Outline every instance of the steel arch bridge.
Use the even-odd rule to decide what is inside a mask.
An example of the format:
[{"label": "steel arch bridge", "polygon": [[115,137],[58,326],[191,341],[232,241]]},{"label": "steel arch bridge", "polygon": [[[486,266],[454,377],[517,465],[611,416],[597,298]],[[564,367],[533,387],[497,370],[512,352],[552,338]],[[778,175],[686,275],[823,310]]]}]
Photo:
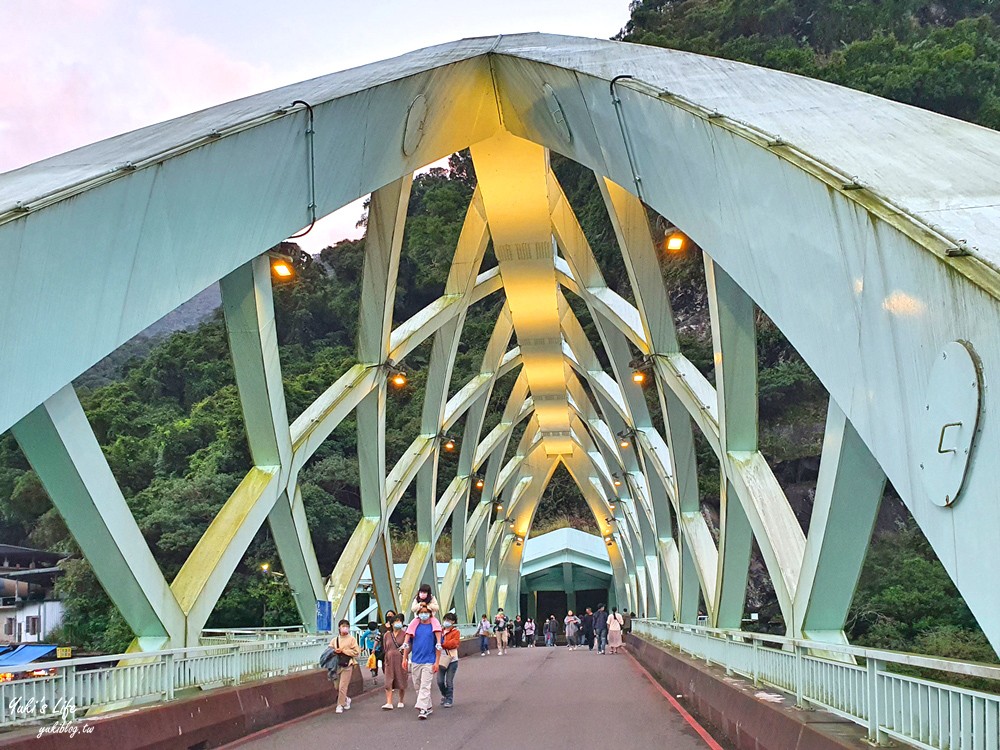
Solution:
[{"label": "steel arch bridge", "polygon": [[[410,598],[432,564],[435,543],[450,519],[453,558],[438,596],[461,617],[518,599],[522,545],[545,485],[561,462],[578,485],[609,545],[616,595],[642,615],[691,622],[702,602],[713,626],[739,628],[752,543],[758,543],[791,636],[843,641],[843,627],[887,477],[897,489],[992,642],[1000,648],[1000,590],[993,580],[1000,561],[1000,430],[989,409],[993,374],[999,373],[1000,133],[795,75],[685,53],[595,40],[531,34],[459,41],[243,99],[101,142],[0,176],[0,431],[10,428],[100,579],[145,649],[192,644],[264,520],[269,523],[304,622],[311,623],[316,599],[329,599],[342,614],[366,564],[384,607]],[[73,390],[72,380],[137,333],[214,282],[219,282],[253,465],[171,583],[166,582],[136,524]],[[285,412],[266,250],[317,219],[370,192],[371,200],[359,325],[358,363],[290,424]],[[831,394],[814,510],[806,536],[757,444],[755,308],[778,324]],[[392,326],[393,299],[413,170],[470,146],[478,177],[443,295],[411,319]],[[297,473],[327,436],[352,412],[356,413],[363,517],[333,572],[318,569],[297,484]],[[715,357],[714,386],[682,355],[643,204],[669,218],[704,249]],[[550,148],[594,170],[630,278],[633,303],[609,289],[547,158]],[[428,338],[433,342],[420,432],[395,466],[385,466],[386,369]],[[478,375],[453,394],[447,389],[467,310],[497,293],[505,297]],[[721,466],[722,527],[716,536],[699,509],[694,428],[705,435]],[[388,520],[405,489],[416,482],[418,543],[400,581],[394,580]],[[629,375],[632,348],[648,358],[665,421],[661,432]],[[439,436],[460,423],[464,432],[457,476],[437,487]],[[483,435],[484,414],[499,376],[519,370],[499,425]],[[583,299],[600,339],[588,340],[565,295]],[[528,423],[511,461],[504,461],[516,424]],[[499,266],[480,269],[490,240]],[[481,472],[483,503],[469,489]],[[512,518],[494,517],[494,501]]]}]

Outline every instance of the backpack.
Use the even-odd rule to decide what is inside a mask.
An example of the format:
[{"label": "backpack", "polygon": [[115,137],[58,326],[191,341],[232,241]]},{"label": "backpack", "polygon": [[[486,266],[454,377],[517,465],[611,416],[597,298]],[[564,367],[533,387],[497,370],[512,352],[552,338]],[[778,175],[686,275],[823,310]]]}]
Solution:
[{"label": "backpack", "polygon": [[461,640],[461,634],[457,628],[453,627],[448,630],[444,636],[442,643],[442,647],[445,649],[451,650],[459,648]]}]

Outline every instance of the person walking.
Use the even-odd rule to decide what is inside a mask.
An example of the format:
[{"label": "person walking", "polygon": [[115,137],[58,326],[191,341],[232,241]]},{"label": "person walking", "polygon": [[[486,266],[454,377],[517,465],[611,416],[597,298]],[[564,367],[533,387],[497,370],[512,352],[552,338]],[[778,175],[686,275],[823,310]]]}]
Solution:
[{"label": "person walking", "polygon": [[453,706],[454,698],[454,682],[458,667],[461,634],[457,626],[457,617],[454,612],[445,613],[442,623],[442,648],[437,675],[438,686],[442,696],[441,708]]},{"label": "person walking", "polygon": [[434,674],[438,673],[441,650],[441,627],[426,604],[421,604],[417,613],[417,617],[408,627],[405,641],[406,657],[404,664],[407,666],[417,694],[415,708],[419,711],[418,718],[425,721],[433,712],[431,687]]},{"label": "person walking", "polygon": [[597,653],[603,656],[606,652],[606,648],[608,632],[608,614],[605,605],[602,603],[598,605],[598,610],[594,616],[594,629],[597,640]]},{"label": "person walking", "polygon": [[404,617],[400,615],[394,615],[394,620],[389,625],[389,630],[383,634],[381,646],[383,658],[384,685],[386,696],[386,703],[382,706],[382,710],[390,710],[394,709],[393,700],[393,691],[398,691],[398,703],[394,706],[399,709],[404,707],[407,674],[404,664],[404,647],[406,640]]},{"label": "person walking", "polygon": [[546,647],[554,647],[557,635],[558,635],[558,623],[553,613],[550,616],[543,627]]},{"label": "person walking", "polygon": [[490,651],[489,646],[489,639],[492,631],[492,627],[487,614],[483,613],[476,633],[480,638],[481,656],[489,655]]},{"label": "person walking", "polygon": [[580,623],[580,619],[570,609],[564,619],[564,624],[568,650],[575,650],[577,647],[577,635]]},{"label": "person walking", "polygon": [[371,676],[374,684],[378,674],[378,659],[376,652],[378,645],[380,641],[379,626],[378,622],[370,621],[363,636],[363,641],[362,645],[363,649],[362,654],[367,657],[367,666],[371,673]]},{"label": "person walking", "polygon": [[359,644],[351,633],[349,620],[344,619],[338,622],[338,635],[331,641],[329,645],[337,656],[336,671],[338,698],[336,713],[340,714],[351,708],[351,698],[347,695],[357,658],[361,651]]},{"label": "person walking", "polygon": [[594,645],[594,617],[592,609],[589,607],[585,609],[585,613],[581,619],[581,632],[583,641],[588,645],[588,650],[593,651]]},{"label": "person walking", "polygon": [[513,627],[513,635],[512,646],[515,648],[522,648],[524,645],[523,641],[524,631],[524,624],[521,615],[519,614],[514,618]]},{"label": "person walking", "polygon": [[634,617],[634,613],[630,614],[628,610],[622,611],[623,621],[623,627],[622,629],[623,635],[631,632],[632,624],[632,617]]},{"label": "person walking", "polygon": [[623,647],[623,639],[622,634],[624,626],[624,617],[618,613],[617,607],[614,607],[608,619],[607,627],[608,627],[607,645],[611,654],[617,654],[619,649]]},{"label": "person walking", "polygon": [[509,638],[508,626],[509,622],[503,608],[499,608],[496,616],[494,619],[494,624],[493,628],[496,639],[497,651],[498,656],[504,655],[507,649]]},{"label": "person walking", "polygon": [[411,612],[415,615],[417,614],[421,605],[425,605],[428,607],[432,617],[436,617],[440,609],[439,604],[431,591],[431,586],[425,583],[420,586],[417,593],[411,603]]},{"label": "person walking", "polygon": [[535,647],[536,627],[534,620],[528,617],[524,625],[524,636],[527,648],[531,648]]}]

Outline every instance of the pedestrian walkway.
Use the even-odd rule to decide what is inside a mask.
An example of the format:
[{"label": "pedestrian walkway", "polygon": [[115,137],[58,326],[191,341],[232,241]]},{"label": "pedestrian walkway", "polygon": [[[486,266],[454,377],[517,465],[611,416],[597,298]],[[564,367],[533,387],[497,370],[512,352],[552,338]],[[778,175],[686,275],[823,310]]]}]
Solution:
[{"label": "pedestrian walkway", "polygon": [[253,750],[287,750],[294,747],[335,747],[339,750],[366,750],[389,743],[395,747],[432,747],[436,750],[495,747],[526,743],[552,749],[620,745],[631,747],[665,747],[671,750],[713,750],[719,747],[705,741],[627,654],[600,656],[593,652],[541,647],[533,649],[511,649],[506,656],[466,657],[461,660],[456,681],[455,707],[442,709],[436,683],[434,687],[434,714],[426,721],[417,720],[412,689],[407,691],[406,708],[389,711],[380,710],[385,698],[381,688],[354,699],[351,710],[338,716],[331,708],[297,721],[267,730],[230,746]]}]

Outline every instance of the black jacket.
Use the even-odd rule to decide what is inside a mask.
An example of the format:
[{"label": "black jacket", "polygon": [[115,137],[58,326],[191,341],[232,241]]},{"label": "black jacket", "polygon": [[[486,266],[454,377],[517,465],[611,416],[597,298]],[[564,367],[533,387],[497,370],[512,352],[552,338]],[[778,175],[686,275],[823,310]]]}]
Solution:
[{"label": "black jacket", "polygon": [[608,614],[606,610],[600,610],[594,614],[594,629],[597,633],[607,629],[608,618]]},{"label": "black jacket", "polygon": [[582,630],[586,633],[594,633],[594,618],[592,614],[584,614],[581,618],[581,626]]}]

